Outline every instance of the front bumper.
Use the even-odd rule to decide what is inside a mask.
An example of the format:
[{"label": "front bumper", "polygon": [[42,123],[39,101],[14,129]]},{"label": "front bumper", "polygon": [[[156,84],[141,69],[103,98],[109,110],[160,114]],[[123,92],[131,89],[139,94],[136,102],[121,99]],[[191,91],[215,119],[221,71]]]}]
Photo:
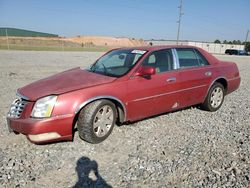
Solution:
[{"label": "front bumper", "polygon": [[17,133],[21,133],[27,136],[30,141],[37,144],[44,143],[59,141],[66,140],[72,140],[72,129],[74,117],[74,115],[69,114],[67,115],[62,115],[49,118],[40,119],[36,118],[24,118],[26,119],[19,118],[15,118],[7,117],[7,121],[8,125],[10,131],[13,131]]}]

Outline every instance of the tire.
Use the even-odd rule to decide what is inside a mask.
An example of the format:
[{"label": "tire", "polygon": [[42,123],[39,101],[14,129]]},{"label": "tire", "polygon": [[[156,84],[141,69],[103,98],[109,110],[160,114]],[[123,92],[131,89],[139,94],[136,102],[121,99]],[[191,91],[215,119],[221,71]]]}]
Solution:
[{"label": "tire", "polygon": [[209,90],[208,95],[207,95],[205,100],[203,104],[202,103],[202,108],[205,110],[215,112],[213,111],[217,111],[220,108],[223,103],[225,94],[225,89],[223,85],[221,83],[215,82],[211,87]]},{"label": "tire", "polygon": [[105,140],[111,133],[112,131],[117,118],[117,112],[116,107],[111,101],[107,100],[99,100],[93,102],[89,104],[81,110],[78,119],[77,127],[79,134],[80,138],[90,143],[96,144],[101,142]]}]

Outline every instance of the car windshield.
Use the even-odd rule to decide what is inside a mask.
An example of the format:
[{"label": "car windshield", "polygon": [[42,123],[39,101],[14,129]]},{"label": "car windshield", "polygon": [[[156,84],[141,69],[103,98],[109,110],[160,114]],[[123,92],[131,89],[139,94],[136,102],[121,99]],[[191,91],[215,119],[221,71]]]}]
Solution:
[{"label": "car windshield", "polygon": [[114,77],[120,77],[124,75],[131,70],[138,61],[146,52],[147,51],[142,50],[128,49],[117,49],[119,50],[114,50],[106,54],[99,59],[94,63],[90,69],[91,72],[95,72],[96,73]]}]

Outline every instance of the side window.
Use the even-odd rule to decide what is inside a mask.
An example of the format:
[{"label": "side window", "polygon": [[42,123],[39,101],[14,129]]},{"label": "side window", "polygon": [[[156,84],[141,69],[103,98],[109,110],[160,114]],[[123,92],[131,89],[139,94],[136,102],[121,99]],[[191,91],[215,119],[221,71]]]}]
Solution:
[{"label": "side window", "polygon": [[138,60],[141,56],[141,54],[135,54],[134,59],[132,63],[133,66]]},{"label": "side window", "polygon": [[195,49],[196,54],[200,65],[202,66],[209,65],[208,61],[206,59],[199,51]]},{"label": "side window", "polygon": [[171,50],[161,50],[153,52],[144,60],[143,65],[150,66],[151,66],[155,67],[156,71],[156,73],[159,73],[169,71],[173,69],[173,66],[174,64]]},{"label": "side window", "polygon": [[153,64],[153,66],[156,62],[155,54],[154,53],[150,55],[148,59],[148,63],[147,61],[148,64]]},{"label": "side window", "polygon": [[199,63],[195,53],[193,49],[176,49],[178,56],[179,60],[180,68],[184,68],[193,67],[199,66]]}]

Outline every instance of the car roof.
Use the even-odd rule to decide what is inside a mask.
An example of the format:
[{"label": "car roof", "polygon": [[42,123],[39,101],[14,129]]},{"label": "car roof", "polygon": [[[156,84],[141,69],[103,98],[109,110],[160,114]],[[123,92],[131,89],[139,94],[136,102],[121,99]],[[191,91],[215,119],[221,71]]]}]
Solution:
[{"label": "car roof", "polygon": [[120,48],[121,49],[137,50],[153,51],[164,49],[177,48],[193,48],[197,49],[198,48],[194,46],[184,45],[158,45],[154,46],[140,46],[136,47]]},{"label": "car roof", "polygon": [[218,64],[220,61],[215,57],[206,51],[201,48],[189,45],[161,45],[157,46],[157,45],[155,46],[140,46],[136,47],[118,48],[116,49],[133,50],[143,50],[149,52],[149,53],[155,51],[165,49],[180,48],[184,48],[195,49],[202,53],[203,56],[212,64]]}]

